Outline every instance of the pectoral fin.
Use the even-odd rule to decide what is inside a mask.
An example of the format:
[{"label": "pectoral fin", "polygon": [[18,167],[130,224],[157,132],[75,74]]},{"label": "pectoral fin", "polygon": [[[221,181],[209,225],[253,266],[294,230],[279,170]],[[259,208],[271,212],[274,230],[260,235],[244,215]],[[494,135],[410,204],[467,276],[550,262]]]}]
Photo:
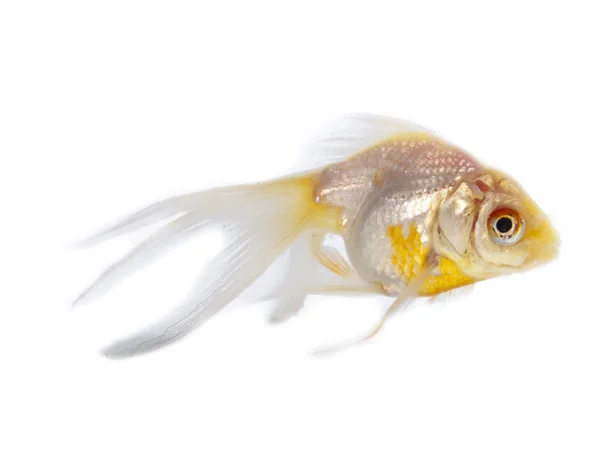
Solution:
[{"label": "pectoral fin", "polygon": [[431,275],[436,265],[436,259],[434,254],[427,258],[427,263],[425,267],[418,276],[413,279],[403,290],[385,312],[380,320],[370,332],[360,338],[351,340],[347,342],[315,350],[312,354],[320,355],[324,355],[336,353],[341,350],[363,343],[371,339],[381,330],[387,319],[395,313],[407,307],[413,300],[417,298],[420,290],[429,276]]}]

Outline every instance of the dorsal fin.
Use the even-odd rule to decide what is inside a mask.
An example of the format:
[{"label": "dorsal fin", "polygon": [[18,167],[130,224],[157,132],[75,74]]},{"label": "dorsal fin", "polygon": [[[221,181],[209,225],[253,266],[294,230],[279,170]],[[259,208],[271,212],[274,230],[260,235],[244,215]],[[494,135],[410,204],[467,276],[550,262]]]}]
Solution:
[{"label": "dorsal fin", "polygon": [[341,161],[371,146],[388,138],[406,133],[420,132],[435,135],[432,131],[421,126],[404,120],[385,116],[365,114],[353,114],[336,119],[318,133],[315,139],[306,145],[298,161],[293,167],[293,171],[308,171]]}]

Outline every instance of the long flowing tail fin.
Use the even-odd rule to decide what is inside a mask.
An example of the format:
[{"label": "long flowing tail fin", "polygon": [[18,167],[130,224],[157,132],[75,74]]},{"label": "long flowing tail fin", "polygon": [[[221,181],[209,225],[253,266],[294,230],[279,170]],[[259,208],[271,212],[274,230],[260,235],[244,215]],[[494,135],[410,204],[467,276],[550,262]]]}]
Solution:
[{"label": "long flowing tail fin", "polygon": [[208,266],[208,270],[197,279],[186,300],[167,314],[163,319],[127,338],[117,342],[105,349],[105,354],[110,357],[126,357],[156,349],[181,338],[228,304],[257,279],[309,224],[321,221],[329,213],[314,202],[312,177],[307,176],[282,179],[262,184],[216,189],[174,198],[157,203],[136,213],[113,227],[89,239],[88,242],[95,242],[130,231],[176,214],[183,214],[158,230],[121,259],[111,266],[80,296],[76,302],[87,300],[102,293],[161,253],[169,249],[174,242],[200,230],[205,226],[216,223],[222,224],[227,235],[227,245]]}]

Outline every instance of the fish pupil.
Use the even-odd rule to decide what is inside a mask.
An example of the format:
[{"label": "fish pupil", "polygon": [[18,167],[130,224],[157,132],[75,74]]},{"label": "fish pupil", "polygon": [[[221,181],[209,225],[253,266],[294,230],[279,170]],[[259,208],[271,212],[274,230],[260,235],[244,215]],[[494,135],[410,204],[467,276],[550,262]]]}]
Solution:
[{"label": "fish pupil", "polygon": [[496,228],[499,233],[503,234],[507,233],[511,231],[513,227],[513,222],[510,218],[506,217],[500,217],[496,223]]}]

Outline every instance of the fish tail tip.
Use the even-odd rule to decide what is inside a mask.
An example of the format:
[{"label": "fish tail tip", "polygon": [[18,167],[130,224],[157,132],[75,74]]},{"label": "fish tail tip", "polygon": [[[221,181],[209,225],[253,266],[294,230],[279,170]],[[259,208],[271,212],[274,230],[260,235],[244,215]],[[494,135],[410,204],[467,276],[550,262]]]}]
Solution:
[{"label": "fish tail tip", "polygon": [[72,301],[69,309],[74,310],[82,306],[83,306],[84,302],[82,297],[79,297]]},{"label": "fish tail tip", "polygon": [[85,238],[66,243],[63,247],[67,250],[75,251],[84,249],[92,247],[100,243],[103,239],[96,237],[89,237]]},{"label": "fish tail tip", "polygon": [[118,343],[116,344],[112,344],[100,350],[99,354],[105,358],[111,360],[121,360],[126,359],[134,355],[133,354],[121,348]]},{"label": "fish tail tip", "polygon": [[327,357],[331,357],[335,355],[340,349],[334,346],[329,346],[331,347],[322,347],[313,349],[307,353],[311,357],[323,358]]},{"label": "fish tail tip", "polygon": [[106,359],[114,361],[118,360],[122,360],[127,358],[127,356],[119,353],[114,353],[110,351],[105,349],[100,351],[100,355]]},{"label": "fish tail tip", "polygon": [[88,303],[92,297],[92,292],[91,288],[87,288],[87,289],[80,293],[76,298],[71,304],[71,308],[74,309],[84,305]]}]

